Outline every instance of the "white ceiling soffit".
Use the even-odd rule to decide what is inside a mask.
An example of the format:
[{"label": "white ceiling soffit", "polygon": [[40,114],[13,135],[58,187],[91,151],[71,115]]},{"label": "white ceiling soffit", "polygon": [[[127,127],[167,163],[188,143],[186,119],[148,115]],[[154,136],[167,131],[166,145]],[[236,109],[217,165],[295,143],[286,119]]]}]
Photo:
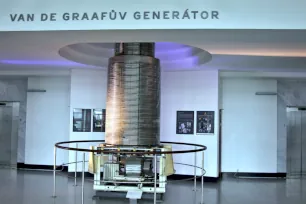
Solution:
[{"label": "white ceiling soffit", "polygon": [[234,55],[213,55],[213,60],[206,64],[202,66],[202,69],[208,69],[212,67],[215,69],[222,70],[245,71],[260,71],[267,72],[271,71],[284,72],[306,72],[306,58],[300,57],[282,57],[260,56],[246,56],[238,55],[240,56]]},{"label": "white ceiling soffit", "polygon": [[[25,64],[20,63],[16,64],[0,63],[0,69],[27,69],[40,68],[51,69],[60,68],[67,69],[76,68],[75,64],[69,64],[69,60],[65,59],[59,55],[59,49],[67,45],[83,43],[102,42],[151,42],[155,41],[160,42],[176,42],[196,47],[207,51],[213,54],[212,59],[209,63],[194,68],[198,69],[244,70],[271,71],[281,71],[302,72],[306,71],[306,66],[305,62],[306,54],[306,30],[238,30],[127,30],[121,31],[79,31],[27,32],[0,32],[0,61],[6,60],[32,61],[46,61],[51,63]],[[60,66],[59,63],[52,63],[53,61],[60,62],[65,62],[67,66]],[[78,68],[95,68],[97,67],[84,66]]]},{"label": "white ceiling soffit", "polygon": [[301,72],[303,73],[297,72],[272,72],[252,71],[221,71],[220,73],[220,77],[223,78],[257,78],[276,79],[293,79],[306,80],[306,72]]},{"label": "white ceiling soffit", "polygon": [[54,67],[34,68],[31,66],[23,67],[22,69],[18,68],[16,68],[16,66],[9,65],[11,66],[5,66],[4,68],[0,68],[0,76],[6,76],[4,77],[13,76],[27,77],[34,76],[69,76],[71,75],[71,71],[68,69],[54,69]]},{"label": "white ceiling soffit", "polygon": [[119,31],[59,31],[47,32],[43,31],[39,32],[0,32],[0,51],[6,55],[0,55],[1,57],[7,57],[10,55],[17,57],[23,57],[17,55],[24,55],[24,57],[37,57],[55,58],[59,59],[58,50],[67,45],[81,43],[104,42],[176,42],[200,48],[206,50],[212,54],[241,55],[270,56],[277,56],[306,57],[306,30],[296,30],[292,31],[276,30],[123,30]]}]

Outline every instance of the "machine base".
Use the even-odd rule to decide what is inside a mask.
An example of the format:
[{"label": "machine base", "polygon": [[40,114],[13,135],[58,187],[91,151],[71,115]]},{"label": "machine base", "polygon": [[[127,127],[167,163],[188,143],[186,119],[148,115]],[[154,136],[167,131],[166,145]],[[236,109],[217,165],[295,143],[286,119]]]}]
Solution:
[{"label": "machine base", "polygon": [[[97,191],[105,191],[122,192],[126,192],[135,190],[139,190],[139,188],[134,186],[123,186],[105,185],[94,185],[93,189]],[[154,193],[154,187],[142,187],[141,190],[142,192],[147,193]],[[166,190],[165,187],[157,187],[156,190],[157,193],[165,193]]]},{"label": "machine base", "polygon": [[[126,198],[126,194],[128,193],[121,191],[123,192],[116,191],[118,192],[112,191],[96,191],[95,195],[91,198],[94,200],[99,200],[105,198]],[[152,200],[154,199],[154,195],[151,193],[143,193],[141,199],[148,200]],[[157,193],[157,202],[162,202],[164,198],[164,194],[162,193]]]}]

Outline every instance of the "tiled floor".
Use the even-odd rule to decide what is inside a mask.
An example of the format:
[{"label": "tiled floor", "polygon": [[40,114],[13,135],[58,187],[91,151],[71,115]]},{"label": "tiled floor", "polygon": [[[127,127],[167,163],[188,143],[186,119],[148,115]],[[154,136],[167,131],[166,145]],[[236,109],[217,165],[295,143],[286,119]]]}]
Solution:
[{"label": "tiled floor", "polygon": [[[204,200],[204,204],[294,204],[306,204],[306,180],[302,180],[264,179],[224,179],[218,183],[205,183]],[[81,190],[80,186],[76,187],[73,186],[73,181],[65,177],[58,177],[57,190],[58,194],[56,199],[52,198],[53,181],[52,172],[24,171],[18,171],[6,169],[0,169],[0,204],[81,204]],[[166,193],[163,204],[189,204],[200,203],[200,190],[195,194],[192,190],[194,183],[190,182],[174,182],[168,185]],[[95,193],[92,189],[92,184],[87,180],[85,188],[85,204],[118,204],[129,203],[128,199],[120,199],[116,198],[110,199],[93,200],[92,198]],[[138,202],[139,203],[148,204],[154,202],[150,200]]]}]

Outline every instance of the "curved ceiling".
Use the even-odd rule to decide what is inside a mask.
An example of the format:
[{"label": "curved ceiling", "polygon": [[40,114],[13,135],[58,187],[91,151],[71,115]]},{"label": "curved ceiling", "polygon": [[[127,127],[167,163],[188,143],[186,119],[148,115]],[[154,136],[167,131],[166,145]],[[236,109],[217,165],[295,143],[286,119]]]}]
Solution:
[{"label": "curved ceiling", "polygon": [[[155,57],[160,60],[161,67],[165,70],[174,70],[191,69],[196,67],[200,67],[204,64],[210,61],[212,58],[211,54],[204,50],[194,47],[182,44],[177,43],[165,42],[155,42]],[[59,50],[59,54],[66,59],[75,62],[79,63],[103,68],[107,68],[108,64],[109,58],[114,56],[114,51],[115,43],[77,43],[79,44],[74,44],[63,47]]]},{"label": "curved ceiling", "polygon": [[211,61],[203,66],[208,69],[243,70],[261,70],[266,69],[270,71],[277,71],[280,69],[283,71],[306,71],[306,66],[305,62],[306,54],[306,30],[294,30],[290,31],[278,30],[123,30],[111,31],[82,31],[16,32],[0,32],[0,69],[23,68],[35,67],[44,68],[68,68],[81,67],[88,68],[93,67],[75,63],[63,58],[58,53],[59,49],[67,45],[82,43],[105,42],[151,42],[155,41],[160,42],[176,42],[200,48],[207,51],[213,55]]}]

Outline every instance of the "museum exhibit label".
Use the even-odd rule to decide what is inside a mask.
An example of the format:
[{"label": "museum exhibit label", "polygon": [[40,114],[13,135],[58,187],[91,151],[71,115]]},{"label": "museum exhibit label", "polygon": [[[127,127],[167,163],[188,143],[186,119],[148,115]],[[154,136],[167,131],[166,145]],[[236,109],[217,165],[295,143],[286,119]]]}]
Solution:
[{"label": "museum exhibit label", "polygon": [[176,134],[194,134],[194,111],[177,111],[176,131]]},{"label": "museum exhibit label", "polygon": [[295,0],[291,1],[283,0],[270,0],[263,3],[256,0],[226,0],[222,1],[208,0],[157,0],[153,1],[147,0],[132,0],[128,1],[120,0],[116,1],[106,0],[102,1],[98,0],[77,1],[73,0],[13,0],[1,2],[0,13],[0,31],[33,31],[56,30],[94,30],[139,29],[306,29],[306,0]]},{"label": "museum exhibit label", "polygon": [[91,109],[80,109],[77,108],[73,109],[73,132],[91,132]]},{"label": "museum exhibit label", "polygon": [[215,122],[215,112],[213,111],[197,111],[196,132],[198,134],[214,134]]},{"label": "museum exhibit label", "polygon": [[105,124],[106,114],[106,110],[104,109],[93,109],[93,132],[105,132]]}]

